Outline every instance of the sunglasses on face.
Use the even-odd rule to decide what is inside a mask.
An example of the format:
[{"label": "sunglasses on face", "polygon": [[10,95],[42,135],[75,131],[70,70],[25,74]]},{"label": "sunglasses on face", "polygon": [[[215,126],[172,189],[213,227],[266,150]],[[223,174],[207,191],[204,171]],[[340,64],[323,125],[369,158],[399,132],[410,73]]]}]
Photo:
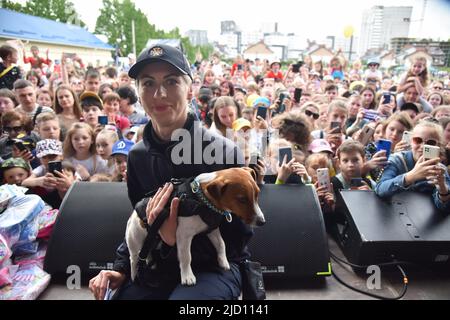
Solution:
[{"label": "sunglasses on face", "polygon": [[371,67],[378,66],[375,64],[370,64],[367,66]]},{"label": "sunglasses on face", "polygon": [[9,133],[13,131],[17,132],[16,133],[21,131],[23,127],[21,126],[16,126],[14,127],[5,127],[3,128],[4,132]]},{"label": "sunglasses on face", "polygon": [[319,118],[319,114],[313,112],[308,110],[305,110],[305,114],[309,117],[311,117],[312,116],[316,121]]},{"label": "sunglasses on face", "polygon": [[[413,137],[412,140],[414,143],[418,145],[424,143],[424,141],[421,137]],[[433,146],[437,146],[438,142],[432,139],[428,140],[425,143],[427,145]]]}]

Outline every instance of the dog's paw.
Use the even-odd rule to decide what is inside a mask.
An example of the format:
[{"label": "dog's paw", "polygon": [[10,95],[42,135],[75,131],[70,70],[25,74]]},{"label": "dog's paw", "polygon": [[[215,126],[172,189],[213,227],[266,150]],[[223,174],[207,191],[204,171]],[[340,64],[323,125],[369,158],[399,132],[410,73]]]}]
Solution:
[{"label": "dog's paw", "polygon": [[191,272],[181,276],[181,283],[182,285],[193,286],[196,284],[196,279],[195,275]]},{"label": "dog's paw", "polygon": [[230,266],[228,260],[227,260],[225,256],[225,258],[221,258],[219,257],[218,259],[218,263],[220,267],[224,270],[230,270]]}]

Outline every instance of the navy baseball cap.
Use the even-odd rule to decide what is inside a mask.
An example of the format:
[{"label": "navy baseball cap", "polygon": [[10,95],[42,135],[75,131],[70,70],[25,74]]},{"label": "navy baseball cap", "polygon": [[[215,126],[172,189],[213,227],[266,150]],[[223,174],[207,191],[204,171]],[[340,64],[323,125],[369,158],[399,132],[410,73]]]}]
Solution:
[{"label": "navy baseball cap", "polygon": [[161,44],[157,44],[143,50],[137,59],[136,63],[132,66],[128,73],[129,77],[136,79],[144,67],[148,64],[153,62],[164,61],[170,64],[179,70],[182,74],[187,75],[192,79],[192,75],[190,66],[188,61],[184,54],[179,49],[169,45]]},{"label": "navy baseball cap", "polygon": [[111,156],[117,155],[120,154],[127,156],[128,156],[129,153],[134,144],[134,142],[130,140],[126,139],[121,139],[123,140],[118,140],[113,146]]}]

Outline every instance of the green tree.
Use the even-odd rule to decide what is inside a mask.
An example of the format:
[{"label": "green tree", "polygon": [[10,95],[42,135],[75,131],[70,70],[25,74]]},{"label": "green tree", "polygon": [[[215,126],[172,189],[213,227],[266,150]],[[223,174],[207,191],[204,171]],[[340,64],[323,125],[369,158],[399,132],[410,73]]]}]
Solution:
[{"label": "green tree", "polygon": [[103,6],[97,19],[95,32],[107,36],[108,42],[112,45],[118,45],[123,55],[125,55],[133,51],[132,26],[133,19],[135,23],[136,51],[139,53],[145,46],[149,38],[151,38],[155,32],[155,27],[149,23],[147,18],[141,10],[136,8],[134,3],[129,0],[125,0],[121,1],[117,0],[103,0]]},{"label": "green tree", "polygon": [[83,27],[86,25],[80,18],[79,14],[75,11],[74,5],[71,1],[63,0],[28,0],[25,5],[7,0],[2,0],[2,7],[6,8],[31,15],[49,19],[60,22],[74,24]]},{"label": "green tree", "polygon": [[132,26],[132,20],[136,21],[135,22],[136,52],[139,54],[146,46],[149,39],[180,39],[187,55],[190,61],[194,61],[196,52],[200,50],[206,59],[213,51],[213,47],[210,45],[202,47],[193,46],[187,37],[182,37],[178,28],[175,28],[168,32],[157,29],[154,25],[149,22],[147,17],[141,10],[136,8],[135,4],[129,0],[103,0],[103,6],[97,19],[95,33],[105,35],[108,39],[109,44],[119,47],[123,56],[133,51]]},{"label": "green tree", "polygon": [[0,3],[0,7],[3,8],[4,8],[19,12],[24,12],[24,8],[20,3],[7,0],[1,0]]}]

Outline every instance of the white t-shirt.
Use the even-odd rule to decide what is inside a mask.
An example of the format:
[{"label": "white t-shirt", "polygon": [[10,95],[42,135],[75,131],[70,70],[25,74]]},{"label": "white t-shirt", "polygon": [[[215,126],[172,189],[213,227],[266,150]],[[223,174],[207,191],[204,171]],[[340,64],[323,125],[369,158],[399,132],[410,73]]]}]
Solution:
[{"label": "white t-shirt", "polygon": [[66,160],[72,163],[72,164],[75,168],[79,165],[81,165],[85,167],[91,176],[98,173],[109,174],[109,170],[108,168],[107,161],[102,159],[99,155],[92,156],[85,160],[78,160],[73,157],[67,158]]}]

